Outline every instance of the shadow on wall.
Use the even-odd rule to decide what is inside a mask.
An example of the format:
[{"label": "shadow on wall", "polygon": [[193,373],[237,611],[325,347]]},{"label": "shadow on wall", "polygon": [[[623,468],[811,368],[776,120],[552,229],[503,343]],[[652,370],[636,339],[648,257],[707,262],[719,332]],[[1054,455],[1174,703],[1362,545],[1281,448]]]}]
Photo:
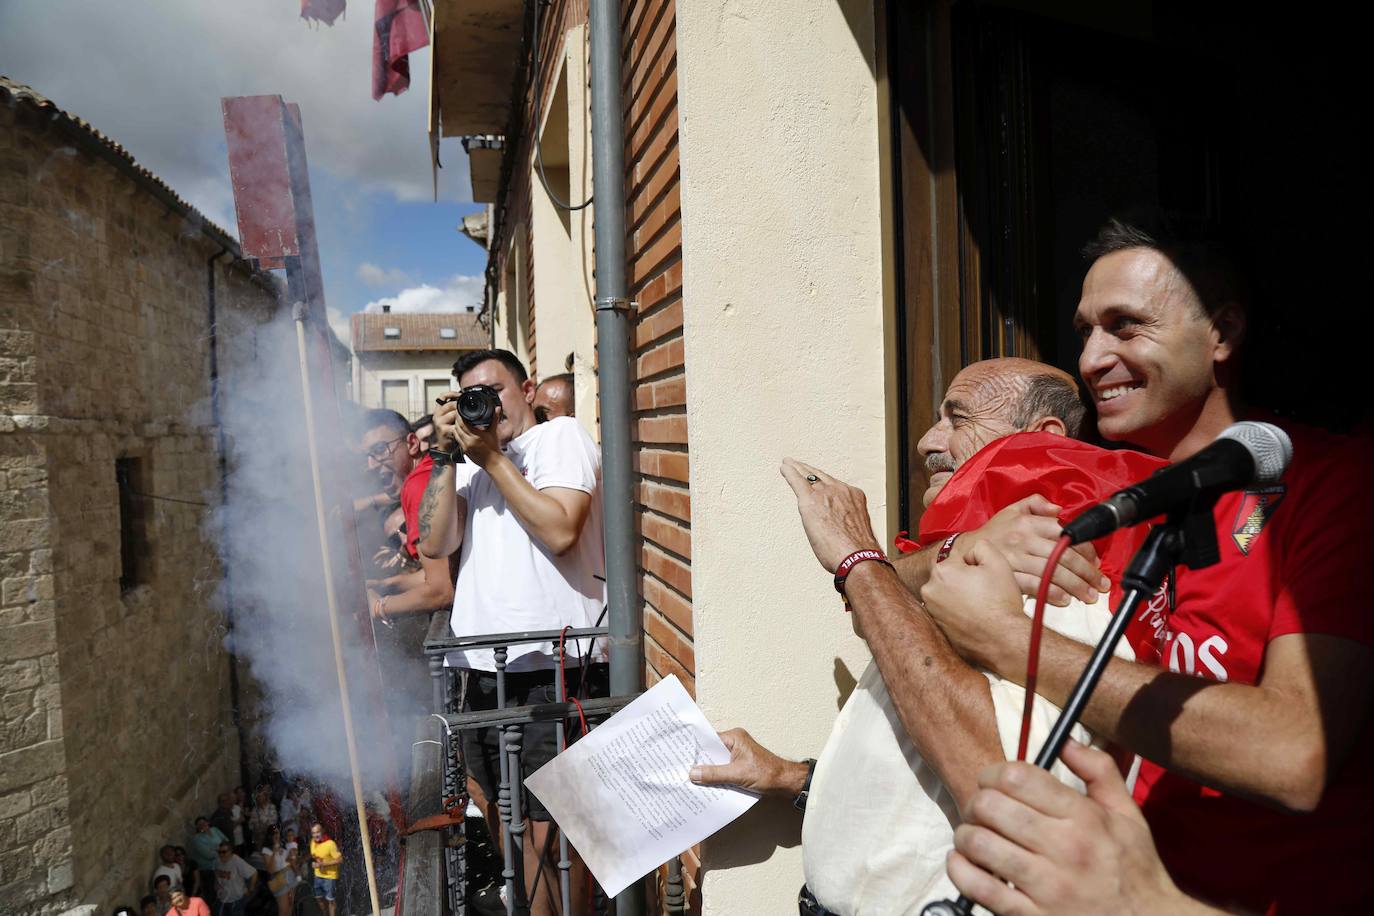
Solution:
[{"label": "shadow on wall", "polygon": [[843,660],[837,656],[834,660],[833,678],[837,689],[836,706],[837,710],[842,709],[857,685],[857,680]]}]

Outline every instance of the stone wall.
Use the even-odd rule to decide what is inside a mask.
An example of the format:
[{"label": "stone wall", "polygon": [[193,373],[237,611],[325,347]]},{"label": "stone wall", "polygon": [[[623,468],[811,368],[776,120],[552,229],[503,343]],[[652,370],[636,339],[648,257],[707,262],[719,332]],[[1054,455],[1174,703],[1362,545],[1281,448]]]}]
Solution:
[{"label": "stone wall", "polygon": [[[219,494],[216,442],[211,422],[207,263],[220,249],[194,213],[157,197],[149,177],[92,149],[92,140],[29,105],[0,105],[0,913],[46,915],[85,902],[105,912],[117,903],[138,903],[162,842],[185,843],[194,815],[213,809],[216,793],[239,783],[239,742],[233,726],[223,618],[214,605],[220,577],[211,512]],[[252,366],[255,328],[276,308],[271,284],[227,262],[218,263],[219,363],[227,384]],[[122,582],[120,503],[116,459],[141,459],[137,489],[146,540],[135,582]]]}]

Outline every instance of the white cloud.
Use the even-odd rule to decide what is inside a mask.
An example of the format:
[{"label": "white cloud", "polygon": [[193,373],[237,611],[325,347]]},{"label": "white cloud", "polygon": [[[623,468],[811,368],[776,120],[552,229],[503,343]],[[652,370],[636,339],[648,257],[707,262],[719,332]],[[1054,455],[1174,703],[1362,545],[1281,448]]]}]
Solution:
[{"label": "white cloud", "polygon": [[357,269],[357,278],[369,286],[380,286],[403,287],[412,283],[412,278],[408,273],[399,269],[391,269],[383,268],[370,262],[363,262]]},{"label": "white cloud", "polygon": [[[33,88],[113,138],[208,216],[233,231],[220,97],[276,93],[300,105],[311,167],[323,168],[366,191],[385,191],[404,201],[428,200],[432,192],[426,132],[429,48],[410,56],[413,79],[410,91],[375,102],[371,99],[372,3],[355,0],[333,27],[313,28],[298,16],[299,4],[282,0],[234,0],[227,2],[152,0],[130,3],[92,3],[87,0],[5,0],[0,3],[0,72]],[[465,154],[455,141],[446,142],[443,155],[448,167],[440,172],[440,197],[446,200],[468,200]]]},{"label": "white cloud", "polygon": [[404,289],[394,296],[381,298],[368,303],[363,310],[367,312],[379,313],[384,305],[390,306],[393,313],[428,313],[461,312],[470,308],[480,308],[484,285],[483,276],[454,275],[441,288],[426,283]]},{"label": "white cloud", "polygon": [[350,318],[338,309],[327,305],[326,310],[327,322],[341,342],[346,346],[351,346],[351,333]]}]

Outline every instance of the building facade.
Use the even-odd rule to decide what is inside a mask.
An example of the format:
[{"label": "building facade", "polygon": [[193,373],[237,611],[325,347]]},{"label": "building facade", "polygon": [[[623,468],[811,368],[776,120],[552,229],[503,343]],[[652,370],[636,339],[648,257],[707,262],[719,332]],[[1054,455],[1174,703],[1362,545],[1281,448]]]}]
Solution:
[{"label": "building facade", "polygon": [[393,409],[412,421],[433,411],[436,396],[454,386],[451,376],[453,364],[463,353],[489,346],[489,331],[480,325],[476,312],[444,313],[391,313],[388,305],[379,313],[356,313],[350,318],[354,399],[365,407]]},{"label": "building facade", "polygon": [[195,816],[214,809],[216,794],[241,782],[241,743],[234,724],[236,670],[225,648],[226,622],[216,602],[220,571],[212,514],[220,492],[220,452],[211,392],[254,370],[256,330],[277,311],[277,287],[266,277],[232,265],[238,247],[109,139],[24,86],[0,80],[0,615],[0,912],[44,915],[83,905],[101,913],[145,895],[160,844],[185,844]]},{"label": "building facade", "polygon": [[[1109,217],[1149,208],[1196,213],[1242,239],[1267,275],[1251,306],[1250,372],[1255,403],[1333,425],[1369,424],[1369,405],[1357,398],[1360,336],[1330,333],[1356,316],[1338,267],[1361,262],[1349,244],[1363,235],[1337,202],[1367,182],[1349,127],[1358,57],[1320,51],[1339,38],[1312,21],[1262,24],[1234,9],[1148,1],[1086,7],[1066,2],[809,0],[755,4],[622,0],[621,17],[627,248],[632,314],[638,533],[647,679],[677,673],[717,728],[745,726],[768,747],[796,759],[815,756],[868,657],[809,550],[777,465],[785,455],[804,459],[865,490],[880,538],[918,527],[924,479],[916,442],[936,418],[947,382],[967,363],[996,356],[1028,356],[1075,372],[1078,348],[1071,321],[1085,267],[1080,249]],[[596,206],[566,211],[594,196],[588,173],[586,4],[569,0],[480,17],[456,0],[435,3],[434,84],[444,135],[500,135],[503,159],[472,159],[490,204],[488,302],[505,340],[539,366],[548,359],[543,330],[556,321],[592,321],[582,294],[590,229],[569,259],[561,226],[590,227]],[[788,806],[762,804],[685,857],[693,907],[717,914],[787,912],[801,882],[799,817]],[[544,294],[559,281],[579,291],[574,304]]]}]

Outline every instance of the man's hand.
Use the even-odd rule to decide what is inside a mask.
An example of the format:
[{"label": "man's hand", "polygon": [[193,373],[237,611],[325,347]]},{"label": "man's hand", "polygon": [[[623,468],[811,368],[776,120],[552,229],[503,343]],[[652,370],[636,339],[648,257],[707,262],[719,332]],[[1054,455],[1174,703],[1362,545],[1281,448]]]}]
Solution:
[{"label": "man's hand", "polygon": [[502,454],[497,430],[503,416],[502,408],[498,405],[495,411],[490,425],[485,429],[474,429],[459,417],[454,428],[454,434],[466,457],[479,466],[485,469],[493,458]]},{"label": "man's hand", "polygon": [[452,451],[456,443],[455,426],[460,420],[457,409],[456,401],[458,393],[450,390],[442,393],[437,399],[437,406],[432,415],[434,426],[434,446],[444,451]]},{"label": "man's hand", "polygon": [[[1061,508],[1040,495],[1032,495],[1007,506],[978,529],[961,534],[952,549],[950,560],[965,555],[978,543],[987,543],[997,548],[1011,568],[1022,594],[1035,595],[1049,555],[1059,537],[1062,526],[1057,519]],[[1111,583],[1101,574],[1096,553],[1090,542],[1070,548],[1064,553],[1053,577],[1047,600],[1056,606],[1066,606],[1072,596],[1090,604],[1097,600],[1098,592],[1107,592]]]},{"label": "man's hand", "polygon": [[934,568],[920,595],[923,604],[959,653],[973,663],[992,670],[1000,670],[998,653],[1011,646],[1023,647],[1028,643],[1019,634],[1029,623],[1023,612],[1023,598],[1011,568],[1001,553],[987,542],[977,544],[961,558],[952,557]]},{"label": "man's hand", "polygon": [[1122,914],[1216,912],[1185,897],[1169,878],[1158,855],[1145,820],[1127,792],[1115,763],[1104,753],[1069,740],[1063,750],[1063,760],[1087,785],[1087,797],[1064,785],[1047,772],[1026,763],[1004,762],[985,769],[978,779],[981,787],[966,806],[964,823],[955,830],[955,848],[948,857],[948,875],[961,892],[1001,916],[1098,914],[1106,910]]},{"label": "man's hand", "polygon": [[820,470],[790,458],[784,458],[780,471],[794,491],[804,529],[814,553],[825,569],[833,574],[840,563],[853,552],[865,549],[882,549],[873,532],[863,492],[840,481]]},{"label": "man's hand", "polygon": [[791,799],[801,792],[808,772],[808,764],[784,760],[762,746],[744,729],[732,729],[718,734],[730,753],[730,762],[722,765],[697,765],[690,770],[690,779],[696,784],[709,786],[730,785],[767,795],[785,796]]}]

